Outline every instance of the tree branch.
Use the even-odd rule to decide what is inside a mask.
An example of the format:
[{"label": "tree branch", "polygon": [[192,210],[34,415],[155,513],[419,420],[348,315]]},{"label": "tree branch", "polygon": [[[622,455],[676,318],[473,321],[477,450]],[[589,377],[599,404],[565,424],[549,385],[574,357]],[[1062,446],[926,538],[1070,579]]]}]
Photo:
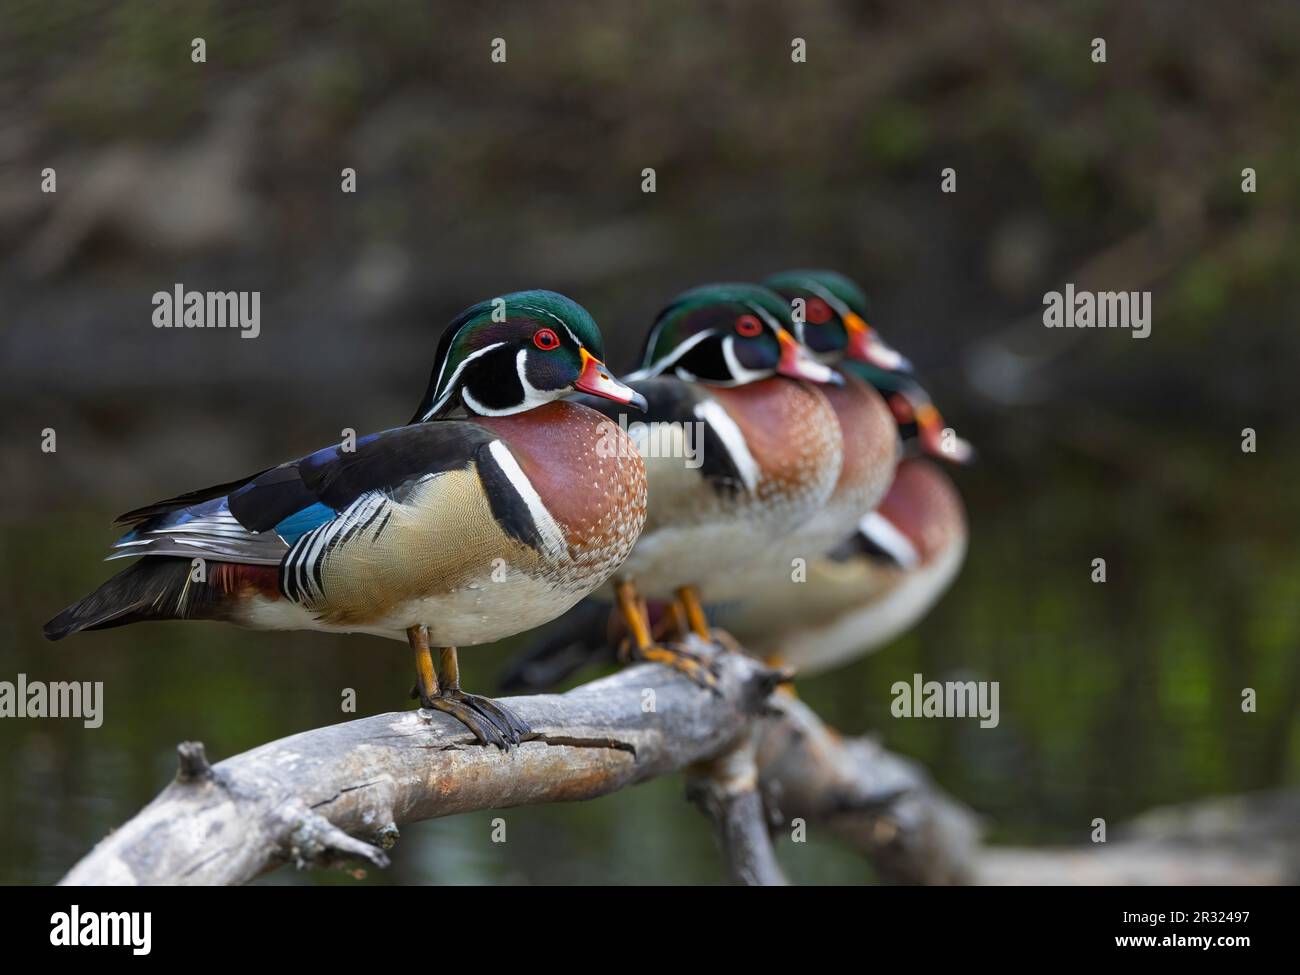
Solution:
[{"label": "tree branch", "polygon": [[782,719],[762,725],[757,748],[760,788],[773,823],[787,826],[795,819],[825,826],[840,840],[866,857],[885,881],[897,883],[960,884],[972,882],[975,862],[980,850],[980,828],[975,814],[940,790],[918,764],[887,751],[872,738],[845,739],[827,727],[805,703],[781,694],[776,704]]},{"label": "tree branch", "polygon": [[1068,848],[987,847],[981,843],[981,824],[974,813],[941,790],[918,764],[888,752],[871,737],[844,739],[828,728],[801,702],[779,694],[774,704],[784,718],[759,725],[759,787],[773,821],[787,827],[795,817],[820,825],[871,862],[882,879],[895,883],[1012,885],[1156,885],[1295,884],[1300,876],[1300,792],[1289,791],[1213,798],[1150,811],[1128,824],[1117,826],[1115,841]]},{"label": "tree branch", "polygon": [[284,863],[331,864],[358,858],[381,867],[403,824],[475,810],[591,798],[730,752],[742,741],[781,675],[742,655],[724,653],[717,658],[721,695],[716,697],[661,666],[637,666],[562,694],[512,698],[508,703],[537,734],[508,753],[477,744],[470,732],[447,715],[417,711],[384,714],[299,733],[209,766],[199,744],[181,745],[181,769],[176,779],[134,818],[107,837],[63,878],[64,884],[240,884]]},{"label": "tree branch", "polygon": [[687,773],[687,794],[711,820],[731,878],[736,883],[754,886],[784,886],[787,882],[775,856],[758,787],[758,773],[755,757],[755,730],[743,736],[732,749],[712,759],[693,766]]},{"label": "tree branch", "polygon": [[[477,744],[471,733],[445,714],[414,711],[385,714],[316,729],[270,743],[211,766],[199,743],[182,743],[177,777],[143,811],[107,837],[68,873],[63,884],[240,884],[282,864],[331,865],[357,859],[382,868],[403,824],[475,810],[594,798],[675,770],[686,769],[688,793],[712,820],[732,879],[745,884],[784,884],[767,825],[788,827],[795,818],[819,825],[870,860],[883,880],[907,883],[1075,883],[1288,882],[1280,861],[1295,862],[1295,795],[1249,806],[1256,819],[1245,817],[1245,799],[1229,800],[1231,813],[1187,813],[1193,823],[1236,824],[1236,829],[1148,828],[1105,850],[983,850],[976,815],[944,793],[917,764],[890,753],[871,738],[843,739],[792,696],[768,696],[784,676],[739,653],[718,655],[719,697],[661,666],[637,666],[565,693],[510,699],[510,706],[534,728],[535,735],[508,753]],[[1244,847],[1241,837],[1274,836],[1267,848]]]}]

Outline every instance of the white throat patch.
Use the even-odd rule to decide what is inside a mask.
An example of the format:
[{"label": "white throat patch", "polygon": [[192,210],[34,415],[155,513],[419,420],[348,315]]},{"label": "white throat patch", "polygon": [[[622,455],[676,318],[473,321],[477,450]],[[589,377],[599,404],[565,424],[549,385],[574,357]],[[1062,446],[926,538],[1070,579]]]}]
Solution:
[{"label": "white throat patch", "polygon": [[466,406],[475,413],[486,416],[501,416],[517,414],[551,402],[559,398],[563,391],[544,391],[532,386],[528,381],[526,375],[527,349],[521,349],[516,356],[516,372],[524,394],[522,399],[519,403],[509,407],[498,409],[490,408],[478,401],[467,388],[462,389],[462,398]]}]

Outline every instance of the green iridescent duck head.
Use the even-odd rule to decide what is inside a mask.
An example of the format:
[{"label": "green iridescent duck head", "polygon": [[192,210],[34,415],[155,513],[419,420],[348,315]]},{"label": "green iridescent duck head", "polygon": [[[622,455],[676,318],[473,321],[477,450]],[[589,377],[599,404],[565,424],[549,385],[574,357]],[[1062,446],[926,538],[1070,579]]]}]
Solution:
[{"label": "green iridescent duck head", "polygon": [[640,394],[613,378],[603,363],[603,341],[596,322],[582,306],[555,291],[537,290],[513,293],[480,302],[459,314],[448,326],[440,340],[428,390],[411,423],[447,416],[462,409],[471,414],[498,416],[523,412],[580,391],[644,409],[646,403]]},{"label": "green iridescent duck head", "polygon": [[844,275],[828,270],[794,270],[773,274],[762,283],[779,294],[789,305],[795,336],[821,361],[836,363],[842,356],[896,372],[910,372],[912,367],[909,361],[886,343],[868,322],[870,312],[868,299],[862,289]]},{"label": "green iridescent duck head", "polygon": [[722,386],[741,386],[777,375],[823,383],[842,383],[842,378],[827,366],[814,360],[791,333],[790,305],[770,289],[750,284],[727,283],[701,286],[682,293],[658,315],[645,344],[641,368],[629,378],[643,378],[667,374],[684,380]]}]

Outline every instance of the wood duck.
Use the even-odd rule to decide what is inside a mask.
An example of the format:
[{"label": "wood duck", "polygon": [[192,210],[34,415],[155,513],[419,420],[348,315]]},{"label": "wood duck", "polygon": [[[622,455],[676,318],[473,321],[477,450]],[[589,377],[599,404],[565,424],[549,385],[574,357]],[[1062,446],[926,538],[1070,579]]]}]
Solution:
[{"label": "wood duck", "polygon": [[[790,663],[801,666],[811,655],[808,642],[792,635],[819,624],[819,616],[862,610],[864,620],[896,620],[899,628],[920,617],[949,584],[961,561],[966,535],[964,515],[950,481],[940,471],[905,460],[895,473],[898,446],[907,454],[920,450],[953,462],[968,462],[974,454],[968,444],[948,432],[928,395],[911,374],[911,365],[867,324],[868,302],[860,288],[844,276],[830,271],[788,271],[765,280],[793,307],[793,328],[802,345],[822,363],[831,363],[851,380],[842,388],[822,388],[835,407],[845,438],[845,460],[833,499],[816,515],[751,561],[749,570],[733,575],[741,596],[710,607],[707,615],[748,649],[756,648],[772,663],[782,662],[781,641],[790,637],[796,644]],[[603,653],[598,649],[620,633],[617,624],[585,604],[551,625],[538,641],[510,664],[502,683],[515,689],[547,686]],[[937,531],[943,544],[906,545],[908,534],[894,525],[884,512],[898,509],[932,480],[940,485],[919,499],[934,499],[933,505],[912,505],[920,514],[906,523],[910,532]],[[880,567],[879,580],[917,579],[909,585],[869,585],[857,578]],[[881,644],[900,631],[896,628],[879,637],[865,632],[856,637],[864,649]],[[790,564],[793,557],[806,558],[806,582],[792,583]],[[855,384],[868,383],[879,395],[872,397],[853,392]],[[861,583],[856,591],[837,582],[847,578]],[[929,511],[937,522],[926,530],[923,517]],[[888,486],[885,504],[874,510]],[[853,476],[854,469],[876,473]]]},{"label": "wood duck", "polygon": [[736,587],[746,597],[752,589],[790,583],[795,564],[820,557],[843,540],[863,516],[880,502],[893,479],[901,448],[897,425],[884,399],[874,386],[860,379],[844,368],[849,361],[883,371],[882,362],[901,370],[910,370],[910,362],[886,344],[855,308],[865,313],[866,297],[847,278],[830,271],[788,271],[770,277],[763,283],[786,300],[795,336],[815,360],[837,369],[845,382],[822,389],[836,416],[842,439],[843,460],[837,482],[826,504],[750,563]]},{"label": "wood duck", "polygon": [[612,377],[602,363],[601,333],[584,307],[553,291],[525,291],[482,302],[459,314],[442,335],[425,397],[410,424],[331,447],[248,477],[130,511],[118,521],[135,527],[115,544],[111,558],[144,557],[44,625],[47,639],[147,620],[198,619],[227,621],[255,629],[360,632],[408,641],[414,652],[420,705],[456,716],[483,743],[505,748],[529,732],[522,720],[496,701],[460,690],[456,648],[499,640],[552,620],[607,580],[630,553],[646,517],[646,481],[643,461],[624,433],[599,413],[561,398],[577,390],[618,404],[645,407],[643,396]]},{"label": "wood duck", "polygon": [[[931,461],[909,456],[899,463],[893,484],[876,510],[864,517],[856,530],[822,558],[809,562],[805,583],[753,583],[745,599],[708,607],[709,621],[726,630],[744,649],[773,664],[791,664],[802,676],[820,673],[877,649],[912,627],[933,607],[958,574],[967,549],[968,529],[961,498],[950,478]],[[550,687],[585,665],[605,659],[609,646],[621,636],[621,622],[611,618],[607,610],[588,600],[546,628],[537,641],[508,665],[501,684],[516,691]]]},{"label": "wood duck", "polygon": [[818,360],[831,363],[844,373],[870,384],[884,397],[906,443],[916,442],[925,453],[956,463],[968,463],[975,457],[969,443],[951,433],[945,437],[945,420],[915,378],[910,362],[886,343],[868,321],[871,309],[865,292],[848,277],[830,270],[791,270],[772,275],[762,282],[791,302],[802,301],[802,314],[795,315],[795,335]]},{"label": "wood duck", "polygon": [[[827,668],[852,652],[855,644],[865,651],[887,642],[926,612],[955,576],[965,550],[966,526],[959,498],[948,477],[932,465],[903,461],[896,474],[892,464],[879,494],[845,520],[846,507],[828,506],[808,534],[806,576],[794,583],[787,567],[802,533],[794,533],[783,547],[784,573],[755,576],[745,600],[715,608],[710,615],[749,651],[807,673]],[[903,357],[887,346],[867,323],[868,299],[855,283],[834,271],[785,271],[764,281],[791,303],[802,299],[804,315],[796,315],[798,338],[822,361],[831,362],[853,382],[875,390],[892,434],[891,440],[908,453],[919,450],[958,464],[970,462],[974,450],[949,429]],[[844,423],[847,453],[851,426]],[[858,450],[867,448],[859,437]]]},{"label": "wood duck", "polygon": [[[667,663],[707,687],[713,684],[706,667],[680,647],[656,645],[646,614],[644,599],[674,601],[685,628],[707,641],[712,637],[701,603],[739,595],[731,579],[775,538],[793,529],[827,503],[839,475],[843,450],[835,413],[820,389],[843,380],[829,368],[813,360],[789,332],[789,307],[775,292],[750,284],[715,284],[683,292],[657,316],[645,342],[641,369],[624,378],[648,403],[643,423],[628,429],[645,459],[650,494],[645,529],[632,553],[616,577],[613,595],[629,632],[628,657]],[[611,404],[595,405],[610,416],[618,412]]]},{"label": "wood duck", "polygon": [[967,523],[960,495],[949,476],[929,460],[910,457],[901,462],[894,481],[878,509],[864,518],[858,530],[824,558],[810,564],[804,585],[771,586],[741,602],[714,608],[711,616],[753,654],[795,667],[801,675],[813,675],[840,665],[883,646],[913,626],[931,609],[957,576],[967,548]]},{"label": "wood duck", "polygon": [[950,429],[928,393],[911,374],[890,372],[868,363],[852,360],[841,363],[841,371],[874,387],[885,400],[896,423],[905,449],[910,453],[921,452],[934,458],[961,465],[972,463],[977,458],[973,446]]}]

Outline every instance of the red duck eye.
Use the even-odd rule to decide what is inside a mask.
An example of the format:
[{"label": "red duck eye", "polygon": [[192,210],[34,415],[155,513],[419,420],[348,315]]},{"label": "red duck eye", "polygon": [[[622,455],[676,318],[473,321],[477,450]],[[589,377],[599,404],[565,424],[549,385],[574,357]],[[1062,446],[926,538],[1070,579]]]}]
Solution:
[{"label": "red duck eye", "polygon": [[821,298],[812,298],[807,301],[805,318],[807,322],[814,324],[824,324],[832,318],[833,312],[829,305]]},{"label": "red duck eye", "polygon": [[549,328],[543,328],[534,333],[533,340],[537,348],[543,351],[550,351],[556,349],[560,344],[559,338],[555,331]]},{"label": "red duck eye", "polygon": [[758,335],[762,330],[762,323],[756,316],[750,315],[743,315],[736,320],[735,327],[738,334],[744,337],[753,337]]}]

